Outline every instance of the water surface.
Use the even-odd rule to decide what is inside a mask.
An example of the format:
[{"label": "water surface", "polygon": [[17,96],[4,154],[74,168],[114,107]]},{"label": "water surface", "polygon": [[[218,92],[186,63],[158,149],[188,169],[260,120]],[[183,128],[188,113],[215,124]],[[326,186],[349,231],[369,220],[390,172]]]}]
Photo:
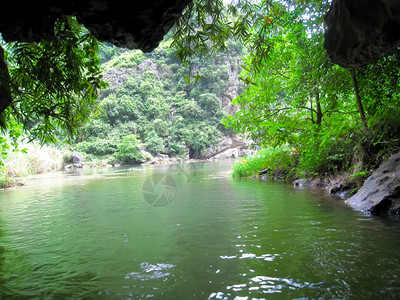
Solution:
[{"label": "water surface", "polygon": [[131,168],[82,170],[78,173],[46,175],[28,179],[26,186],[0,192],[0,299],[149,299],[291,299],[295,298],[354,299],[398,298],[400,294],[400,238],[400,226],[396,220],[366,216],[347,207],[336,199],[328,198],[322,194],[294,188],[286,184],[234,179],[229,176],[231,161],[182,165],[152,166]]}]

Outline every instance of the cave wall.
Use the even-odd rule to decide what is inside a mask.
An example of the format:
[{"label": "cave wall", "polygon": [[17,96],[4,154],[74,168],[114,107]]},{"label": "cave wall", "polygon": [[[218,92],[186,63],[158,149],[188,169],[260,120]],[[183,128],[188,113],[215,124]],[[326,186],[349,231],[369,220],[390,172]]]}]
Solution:
[{"label": "cave wall", "polygon": [[400,0],[334,0],[329,11],[325,17],[325,22],[327,26],[324,45],[332,62],[346,68],[356,68],[374,59],[383,53],[391,50],[400,45]]},{"label": "cave wall", "polygon": [[[183,10],[192,0],[153,0],[129,2],[117,0],[78,0],[66,1],[42,0],[35,1],[16,0],[7,2],[7,6],[0,9],[0,31],[5,41],[37,42],[43,39],[51,39],[53,35],[53,24],[61,15],[73,15],[77,17],[79,22],[91,31],[98,40],[133,49],[140,49],[145,52],[152,51],[159,43],[180,16]],[[382,53],[399,46],[400,34],[400,0],[333,0],[331,7],[325,18],[327,29],[325,33],[325,47],[332,62],[347,68],[357,67],[373,59]]]},{"label": "cave wall", "polygon": [[125,1],[113,0],[50,1],[52,0],[32,1],[13,0],[0,10],[0,31],[5,41],[38,42],[43,39],[51,39],[53,35],[53,27],[56,20],[63,15],[73,15],[77,17],[78,21],[91,31],[98,40],[112,43],[118,46],[134,49],[140,49],[146,52],[152,51],[159,43],[181,15],[183,10],[191,0],[157,0],[135,1],[131,3]]}]

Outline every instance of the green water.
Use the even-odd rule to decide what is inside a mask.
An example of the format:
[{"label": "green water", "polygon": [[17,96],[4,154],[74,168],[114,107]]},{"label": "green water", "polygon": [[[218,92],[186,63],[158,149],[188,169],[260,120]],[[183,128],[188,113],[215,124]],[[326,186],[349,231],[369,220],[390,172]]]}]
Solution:
[{"label": "green water", "polygon": [[319,193],[294,189],[290,185],[233,179],[228,175],[232,162],[221,162],[120,169],[89,170],[78,173],[48,175],[27,180],[27,186],[0,192],[0,299],[247,299],[282,299],[305,298],[340,299],[395,299],[400,297],[400,224],[395,220],[365,216]]}]

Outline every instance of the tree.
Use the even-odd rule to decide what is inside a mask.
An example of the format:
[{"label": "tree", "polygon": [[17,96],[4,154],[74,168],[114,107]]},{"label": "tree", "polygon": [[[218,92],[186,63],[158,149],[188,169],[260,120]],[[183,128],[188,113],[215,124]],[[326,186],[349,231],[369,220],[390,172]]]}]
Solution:
[{"label": "tree", "polygon": [[[260,146],[271,147],[288,146],[299,154],[299,165],[302,170],[309,173],[327,173],[340,171],[350,167],[354,141],[360,138],[360,133],[356,127],[363,122],[357,118],[356,103],[349,74],[346,70],[331,64],[323,48],[323,24],[318,25],[317,21],[322,22],[322,13],[311,5],[294,9],[288,5],[281,8],[281,16],[265,38],[271,43],[267,56],[261,65],[254,65],[253,52],[247,59],[241,77],[248,85],[247,90],[234,101],[240,109],[234,116],[228,116],[224,123],[229,127],[256,141]],[[351,134],[355,135],[349,140]]]},{"label": "tree", "polygon": [[16,42],[8,44],[2,44],[5,50],[4,57],[7,63],[9,72],[9,78],[1,78],[3,84],[7,84],[10,88],[12,99],[12,103],[0,116],[3,134],[9,134],[13,139],[13,127],[20,126],[30,140],[37,139],[42,144],[59,140],[69,140],[76,135],[78,130],[86,121],[92,115],[98,111],[96,102],[100,90],[105,87],[102,77],[97,56],[98,41],[72,17],[63,17],[57,21],[54,28],[55,36],[53,40],[36,43],[26,43]]},{"label": "tree", "polygon": [[117,150],[115,154],[115,158],[121,162],[123,164],[133,164],[139,162],[143,157],[141,153],[140,152],[141,142],[138,138],[137,135],[130,134],[130,135],[125,136],[122,141],[118,146]]},{"label": "tree", "polygon": [[160,137],[157,134],[154,130],[153,130],[148,133],[146,138],[145,141],[146,149],[152,153],[161,153],[165,151],[164,140]]}]

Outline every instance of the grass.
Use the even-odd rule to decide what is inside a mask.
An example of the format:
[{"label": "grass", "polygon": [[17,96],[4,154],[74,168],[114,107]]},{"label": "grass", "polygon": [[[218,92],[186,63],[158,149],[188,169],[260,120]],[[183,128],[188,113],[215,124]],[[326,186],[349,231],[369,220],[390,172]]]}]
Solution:
[{"label": "grass", "polygon": [[296,160],[296,152],[294,152],[285,147],[280,148],[275,148],[261,149],[255,154],[251,156],[245,157],[242,161],[237,163],[233,166],[232,173],[232,177],[250,177],[256,175],[258,175],[260,171],[265,170],[268,175],[276,177],[275,175],[279,174],[286,178],[294,177],[294,167]]},{"label": "grass", "polygon": [[62,168],[63,160],[63,156],[61,151],[53,147],[47,146],[40,147],[38,144],[32,143],[24,145],[20,145],[20,148],[27,148],[27,153],[19,151],[10,152],[7,158],[4,162],[4,166],[0,166],[0,188],[6,188],[14,185],[18,183],[19,179],[34,174],[41,174],[59,170]]}]

